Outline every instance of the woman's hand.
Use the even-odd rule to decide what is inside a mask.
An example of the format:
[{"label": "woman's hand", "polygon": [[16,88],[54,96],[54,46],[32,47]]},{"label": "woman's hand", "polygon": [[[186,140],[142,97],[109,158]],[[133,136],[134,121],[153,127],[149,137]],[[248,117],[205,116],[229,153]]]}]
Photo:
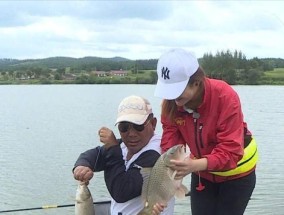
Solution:
[{"label": "woman's hand", "polygon": [[193,172],[202,171],[207,169],[207,158],[195,159],[191,159],[189,157],[182,161],[176,160],[171,160],[171,168],[176,171],[175,179],[178,180],[182,179],[184,177],[189,174]]}]

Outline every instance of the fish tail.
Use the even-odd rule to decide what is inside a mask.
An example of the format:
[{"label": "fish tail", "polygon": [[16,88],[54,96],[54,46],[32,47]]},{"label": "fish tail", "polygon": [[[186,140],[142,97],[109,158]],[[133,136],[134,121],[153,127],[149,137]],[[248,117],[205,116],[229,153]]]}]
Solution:
[{"label": "fish tail", "polygon": [[185,185],[181,184],[181,186],[177,188],[175,195],[178,199],[182,199],[185,198],[186,195],[189,191]]}]

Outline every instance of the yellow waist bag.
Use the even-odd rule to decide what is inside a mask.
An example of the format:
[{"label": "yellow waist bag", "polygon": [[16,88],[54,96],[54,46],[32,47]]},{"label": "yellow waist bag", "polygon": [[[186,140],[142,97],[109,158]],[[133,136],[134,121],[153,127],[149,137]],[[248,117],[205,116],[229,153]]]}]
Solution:
[{"label": "yellow waist bag", "polygon": [[213,174],[221,176],[231,176],[247,172],[248,171],[255,167],[256,164],[258,160],[258,153],[257,146],[256,142],[254,138],[252,138],[250,143],[248,145],[244,150],[244,154],[242,159],[237,163],[237,167],[231,170],[225,171],[218,171],[210,172]]}]

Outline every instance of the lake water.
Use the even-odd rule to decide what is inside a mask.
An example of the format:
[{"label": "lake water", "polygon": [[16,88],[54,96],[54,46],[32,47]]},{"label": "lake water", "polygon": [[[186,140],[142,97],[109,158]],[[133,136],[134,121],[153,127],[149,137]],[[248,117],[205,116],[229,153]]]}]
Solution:
[{"label": "lake water", "polygon": [[[74,204],[77,183],[73,178],[71,170],[79,154],[84,151],[100,144],[97,133],[98,129],[102,126],[107,126],[112,129],[118,134],[114,125],[117,107],[121,99],[132,94],[144,96],[152,103],[155,114],[159,119],[160,111],[160,99],[153,96],[155,85],[9,85],[0,87],[0,206],[0,211],[22,208],[29,208],[55,204],[59,205]],[[260,159],[257,169],[257,184],[251,200],[246,211],[245,215],[284,215],[284,91],[284,86],[233,86],[239,94],[242,102],[245,118],[259,145]],[[109,200],[109,196],[105,186],[102,173],[96,173],[90,184],[90,188],[95,201]],[[39,214],[54,215],[68,215],[74,214],[74,207],[68,207],[44,210],[38,210],[8,213],[18,215],[35,215]],[[190,214],[190,200],[187,198],[183,200],[177,200],[175,214],[180,215]],[[185,178],[185,184],[189,186],[189,179]],[[160,124],[156,132],[161,132]]]}]

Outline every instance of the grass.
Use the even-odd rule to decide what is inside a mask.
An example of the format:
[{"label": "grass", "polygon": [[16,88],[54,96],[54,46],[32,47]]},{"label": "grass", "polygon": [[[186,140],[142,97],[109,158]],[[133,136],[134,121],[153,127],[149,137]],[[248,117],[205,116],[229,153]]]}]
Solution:
[{"label": "grass", "polygon": [[261,82],[260,84],[278,85],[284,85],[284,68],[276,68],[273,70],[264,72],[264,76],[261,78]]},{"label": "grass", "polygon": [[264,72],[265,76],[272,78],[278,78],[283,79],[284,77],[284,68],[275,68],[274,70],[265,72],[265,74]]}]

